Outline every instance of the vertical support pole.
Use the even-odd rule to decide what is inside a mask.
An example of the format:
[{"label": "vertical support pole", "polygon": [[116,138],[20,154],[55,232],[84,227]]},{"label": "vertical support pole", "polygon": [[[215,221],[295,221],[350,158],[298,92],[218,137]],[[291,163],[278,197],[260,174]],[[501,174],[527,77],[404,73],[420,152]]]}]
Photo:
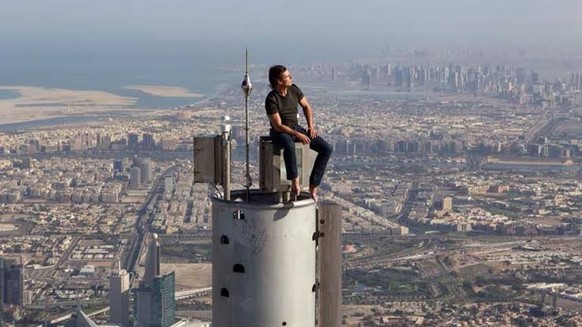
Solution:
[{"label": "vertical support pole", "polygon": [[249,145],[250,141],[249,134],[249,120],[248,101],[249,97],[247,95],[245,98],[245,149],[246,171],[245,175],[246,179],[245,185],[246,189],[246,200],[250,202],[250,187],[252,183],[250,175],[249,158],[249,151],[250,153]]},{"label": "vertical support pole", "polygon": [[223,153],[222,152],[223,163],[222,161],[223,167],[223,177],[224,199],[228,201],[230,200],[230,181],[231,169],[230,165],[231,157],[230,159],[231,153],[231,145],[229,131],[224,131],[221,136],[222,146],[221,148]]},{"label": "vertical support pole", "polygon": [[341,323],[342,283],[342,261],[341,250],[342,242],[341,229],[342,217],[341,206],[333,203],[320,203],[318,211],[317,220],[318,231],[319,235],[318,242],[319,299],[318,300],[319,307],[318,314],[318,326],[327,327],[339,327]]},{"label": "vertical support pole", "polygon": [[248,103],[249,97],[252,91],[253,87],[250,78],[248,70],[248,47],[245,52],[245,73],[243,81],[241,85],[242,90],[245,97],[245,122],[246,156],[246,184],[245,182],[247,200],[246,200],[250,202],[250,187],[252,184],[249,168],[249,122]]}]

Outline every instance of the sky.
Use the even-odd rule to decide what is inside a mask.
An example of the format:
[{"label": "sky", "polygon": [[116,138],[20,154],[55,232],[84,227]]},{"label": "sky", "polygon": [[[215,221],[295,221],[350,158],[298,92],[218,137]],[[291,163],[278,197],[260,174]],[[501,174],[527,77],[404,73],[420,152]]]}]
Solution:
[{"label": "sky", "polygon": [[136,44],[154,41],[164,43],[201,42],[217,48],[245,45],[253,47],[282,49],[288,51],[330,50],[349,53],[354,46],[369,52],[389,46],[421,47],[425,46],[510,45],[538,47],[546,45],[573,48],[582,32],[582,21],[578,18],[582,10],[582,0],[439,0],[295,0],[291,1],[273,0],[268,1],[200,0],[0,0],[0,40],[14,44],[41,44],[58,47],[58,43],[72,44],[89,42],[96,44],[125,43]]},{"label": "sky", "polygon": [[424,49],[453,47],[482,48],[581,50],[582,21],[579,17],[582,12],[582,1],[576,0],[318,0],[269,1],[209,0],[0,0],[0,57],[20,56],[27,52],[48,55],[82,56],[90,52],[95,55],[133,56],[137,52],[158,54],[164,60],[185,52],[191,56],[228,62],[238,60],[245,47],[249,47],[256,60],[262,62],[339,59],[380,55],[385,49]]}]

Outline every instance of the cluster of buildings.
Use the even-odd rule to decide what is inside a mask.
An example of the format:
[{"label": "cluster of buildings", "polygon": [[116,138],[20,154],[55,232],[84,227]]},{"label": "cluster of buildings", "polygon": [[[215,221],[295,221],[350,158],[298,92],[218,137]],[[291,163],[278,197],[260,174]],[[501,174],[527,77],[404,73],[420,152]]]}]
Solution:
[{"label": "cluster of buildings", "polygon": [[51,128],[35,130],[15,131],[0,133],[0,155],[19,155],[52,154],[88,151],[92,152],[109,151],[134,153],[152,151],[192,151],[192,134],[210,134],[219,129],[221,118],[224,113],[222,109],[208,108],[201,112],[191,111],[174,113],[151,117],[136,119],[129,119],[109,120],[81,126],[71,126],[64,128]]},{"label": "cluster of buildings", "polygon": [[[577,235],[580,231],[578,215],[580,209],[577,203],[581,198],[582,192],[581,185],[572,179],[541,175],[525,176],[519,173],[505,173],[503,179],[499,179],[496,172],[483,172],[478,174],[458,174],[454,176],[437,177],[433,183],[420,184],[417,190],[419,191],[413,203],[413,208],[408,216],[410,223],[422,224],[434,229],[465,232],[473,231],[504,235],[562,235],[566,234]],[[451,199],[451,207],[439,208],[437,202],[442,194]]]},{"label": "cluster of buildings", "polygon": [[499,326],[532,326],[555,327],[565,325],[576,326],[582,323],[580,317],[570,312],[559,312],[560,318],[556,316],[537,316],[532,313],[536,311],[537,307],[522,303],[508,303],[490,304],[486,303],[451,305],[440,302],[433,303],[417,302],[399,302],[381,306],[373,306],[374,313],[360,312],[359,317],[355,317],[349,320],[358,321],[354,323],[363,326],[417,326],[476,327]]},{"label": "cluster of buildings", "polygon": [[89,150],[102,151],[108,150],[117,151],[151,151],[155,150],[170,151],[187,151],[192,148],[177,138],[155,140],[154,134],[144,133],[141,136],[136,133],[127,133],[127,135],[121,135],[116,138],[109,134],[85,132],[77,132],[76,134],[59,141],[55,144],[54,140],[47,143],[42,142],[38,139],[31,139],[26,142],[10,147],[0,146],[0,154],[30,154],[41,153],[80,152]]},{"label": "cluster of buildings", "polygon": [[152,182],[155,167],[150,159],[134,157],[131,166],[127,168],[127,160],[120,159],[115,161],[99,159],[87,159],[81,160],[63,157],[52,157],[39,160],[27,158],[12,160],[12,164],[8,164],[8,160],[4,160],[3,168],[0,168],[0,203],[16,203],[24,200],[81,203],[119,203],[128,189],[141,189],[146,187]]},{"label": "cluster of buildings", "polygon": [[109,310],[108,318],[99,320],[106,320],[107,325],[99,325],[79,308],[74,322],[79,326],[105,326],[128,327],[134,326],[145,327],[208,327],[208,323],[189,322],[176,317],[176,301],[175,278],[174,272],[160,273],[160,261],[161,257],[159,240],[157,234],[152,234],[146,250],[146,260],[143,274],[138,287],[132,287],[135,277],[119,266],[109,276]]},{"label": "cluster of buildings", "polygon": [[460,93],[479,94],[501,98],[515,103],[549,106],[577,103],[581,100],[580,91],[582,89],[581,74],[573,73],[565,79],[558,79],[554,82],[546,81],[540,73],[517,64],[513,65],[498,65],[455,63],[448,59],[446,64],[430,62],[421,63],[408,60],[398,61],[388,60],[383,63],[361,63],[353,62],[340,66],[323,66],[303,68],[305,76],[326,80],[336,85],[354,86],[356,84],[368,89],[386,89],[398,91],[413,92],[418,90],[451,93]]},{"label": "cluster of buildings", "polygon": [[207,229],[212,226],[211,205],[205,185],[192,184],[193,178],[193,166],[188,163],[181,167],[173,175],[164,177],[164,196],[155,204],[152,227],[155,232],[161,234],[171,234],[182,231],[198,229]]}]

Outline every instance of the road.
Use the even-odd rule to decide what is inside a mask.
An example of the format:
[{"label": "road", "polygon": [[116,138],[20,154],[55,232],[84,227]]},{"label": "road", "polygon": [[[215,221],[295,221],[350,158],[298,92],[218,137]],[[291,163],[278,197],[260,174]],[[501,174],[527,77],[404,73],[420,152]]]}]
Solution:
[{"label": "road", "polygon": [[154,214],[153,210],[157,201],[164,191],[163,186],[164,178],[173,174],[177,170],[178,166],[172,166],[166,170],[154,184],[151,189],[146,200],[141,208],[138,212],[138,216],[135,223],[135,227],[136,233],[130,242],[129,249],[125,257],[123,267],[129,272],[134,272],[133,276],[137,276],[136,271],[137,265],[142,254],[145,248],[145,242],[147,241]]},{"label": "road", "polygon": [[[79,237],[74,237],[70,245],[58,261],[53,267],[44,269],[33,270],[32,273],[31,278],[38,281],[45,281],[48,283],[54,283],[55,281],[54,276],[58,270],[62,268],[63,264],[69,259],[72,252],[75,249],[81,238]],[[44,294],[45,290],[44,288],[37,293],[33,295],[31,303],[34,303]]]}]

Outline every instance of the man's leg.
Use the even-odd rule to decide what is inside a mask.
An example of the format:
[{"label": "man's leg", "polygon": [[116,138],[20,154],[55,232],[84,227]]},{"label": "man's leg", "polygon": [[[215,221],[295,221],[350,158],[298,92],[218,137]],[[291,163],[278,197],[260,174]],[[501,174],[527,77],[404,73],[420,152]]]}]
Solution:
[{"label": "man's leg", "polygon": [[286,133],[280,133],[271,129],[270,134],[274,143],[275,144],[283,148],[284,152],[283,156],[285,164],[287,180],[292,180],[292,190],[295,194],[299,194],[300,190],[299,177],[298,179],[297,161],[295,151],[295,142],[292,136]]},{"label": "man's leg", "polygon": [[309,189],[312,197],[317,203],[317,189],[321,183],[324,174],[329,160],[333,151],[333,147],[326,141],[322,137],[318,136],[310,141],[310,148],[318,153],[310,176],[310,184]]}]

